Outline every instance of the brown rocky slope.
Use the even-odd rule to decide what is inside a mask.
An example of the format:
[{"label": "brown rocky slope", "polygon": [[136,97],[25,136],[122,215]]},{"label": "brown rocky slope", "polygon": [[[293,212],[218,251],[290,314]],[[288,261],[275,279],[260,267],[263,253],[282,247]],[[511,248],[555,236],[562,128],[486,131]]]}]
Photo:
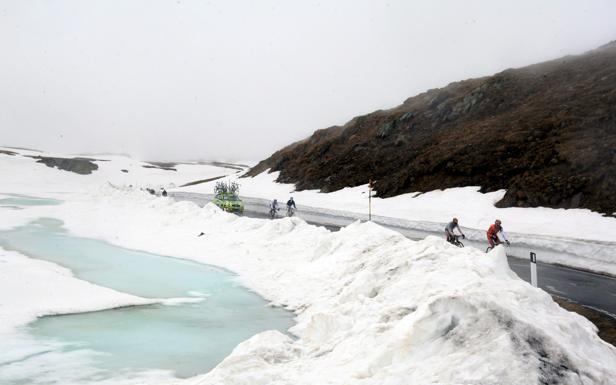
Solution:
[{"label": "brown rocky slope", "polygon": [[611,215],[616,211],[616,41],[582,55],[567,57],[518,69],[509,69],[493,76],[456,82],[440,89],[434,89],[408,99],[401,105],[389,110],[382,110],[354,118],[346,124],[316,131],[311,137],[282,149],[255,166],[247,175],[255,175],[268,169],[281,171],[278,182],[295,183],[298,189],[320,189],[325,192],[363,184],[373,177],[379,197],[388,197],[407,192],[424,191],[462,186],[480,186],[484,192],[507,188],[507,193],[498,206],[586,208]]}]

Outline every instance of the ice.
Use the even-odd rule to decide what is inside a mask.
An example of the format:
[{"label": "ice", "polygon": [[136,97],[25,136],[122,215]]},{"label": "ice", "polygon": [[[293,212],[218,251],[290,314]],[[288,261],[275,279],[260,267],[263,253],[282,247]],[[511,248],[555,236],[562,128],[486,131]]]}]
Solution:
[{"label": "ice", "polygon": [[[292,324],[293,314],[268,306],[262,298],[237,284],[235,275],[222,269],[189,261],[124,249],[96,240],[73,237],[62,231],[60,220],[43,219],[22,227],[0,233],[0,243],[4,248],[60,264],[71,269],[76,277],[96,284],[143,297],[169,298],[161,301],[162,305],[134,306],[109,310],[40,318],[23,331],[39,340],[16,340],[27,342],[21,345],[13,341],[12,351],[21,353],[0,363],[0,383],[13,385],[45,376],[50,384],[63,384],[66,368],[55,371],[53,361],[64,355],[64,360],[74,360],[76,356],[84,359],[83,367],[73,363],[74,371],[86,373],[82,376],[75,375],[70,380],[81,383],[118,377],[120,373],[126,374],[159,370],[184,378],[208,371],[220,362],[240,342],[263,330],[276,329],[285,332]],[[200,293],[200,297],[176,297]],[[35,355],[28,349],[39,349]]]},{"label": "ice", "polygon": [[42,206],[51,205],[56,205],[61,204],[61,200],[52,199],[40,198],[15,194],[4,194],[9,197],[4,198],[0,198],[0,206],[4,206],[8,205],[13,206],[33,206],[44,205]]}]

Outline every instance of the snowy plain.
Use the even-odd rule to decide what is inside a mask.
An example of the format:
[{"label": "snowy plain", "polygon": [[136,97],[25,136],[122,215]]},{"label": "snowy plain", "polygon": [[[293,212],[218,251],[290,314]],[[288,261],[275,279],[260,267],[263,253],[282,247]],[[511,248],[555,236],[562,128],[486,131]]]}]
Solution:
[{"label": "snowy plain", "polygon": [[[0,248],[0,366],[0,384],[2,378],[11,378],[20,371],[39,371],[39,369],[21,364],[22,358],[35,356],[52,349],[47,345],[33,339],[20,328],[41,316],[93,311],[127,306],[160,303],[171,305],[190,300],[186,298],[164,299],[146,299],[92,284],[74,277],[70,270],[53,263],[31,258],[14,251]],[[51,168],[35,161],[31,156],[74,157],[61,154],[41,153],[37,151],[7,148],[0,149],[16,155],[0,154],[0,210],[1,216],[0,231],[26,225],[43,217],[60,218],[68,209],[63,205],[49,206],[50,210],[37,211],[48,206],[19,206],[13,202],[30,197],[57,199],[66,202],[88,198],[92,189],[96,190],[103,186],[131,184],[137,188],[146,187],[158,189],[186,183],[197,177],[208,178],[228,174],[238,170],[208,165],[178,165],[177,172],[145,167],[152,165],[121,156],[95,156],[99,168],[89,175],[83,175]],[[74,379],[70,372],[90,370],[90,355],[70,355],[71,364],[66,363],[67,356],[47,357],[46,360],[58,360],[47,365],[65,368],[66,376],[62,377],[62,384],[72,384]],[[153,371],[152,373],[140,373],[153,381],[159,381],[163,378],[171,378],[170,373]],[[117,378],[111,384],[134,384],[134,378]],[[88,218],[87,211],[77,214]],[[35,360],[31,365],[44,365]],[[93,220],[87,226],[97,226]]]},{"label": "snowy plain", "polygon": [[[100,239],[121,246],[218,265],[238,273],[243,283],[271,301],[297,313],[297,324],[290,330],[294,337],[273,331],[260,333],[241,344],[211,372],[191,379],[143,378],[130,383],[159,384],[429,384],[611,384],[616,374],[616,349],[598,338],[594,325],[577,314],[562,310],[546,293],[520,280],[508,267],[504,249],[499,248],[488,254],[473,248],[458,249],[433,236],[417,242],[372,223],[355,223],[336,233],[310,225],[298,218],[285,218],[273,221],[227,215],[211,204],[202,208],[192,203],[151,196],[135,186],[165,186],[233,173],[237,170],[215,168],[199,170],[196,164],[186,179],[178,172],[142,168],[140,163],[124,158],[97,163],[100,169],[86,176],[53,169],[26,158],[0,154],[0,177],[4,182],[0,194],[27,194],[64,200],[63,205],[30,207],[19,210],[4,210],[0,229],[11,228],[45,216],[60,219],[71,234]],[[144,300],[79,281],[64,269],[7,251],[0,251],[2,272],[13,278],[0,281],[0,320],[10,320],[2,330],[5,336],[17,333],[15,327],[41,315],[106,308]],[[250,182],[241,181],[243,194],[265,194],[261,187],[250,190]],[[49,291],[38,281],[42,277],[54,287]],[[305,194],[306,203],[326,205],[308,198],[313,192]],[[361,197],[344,207],[352,211],[351,203],[364,204]],[[280,189],[281,200],[290,192]],[[118,170],[132,165],[127,174]],[[297,200],[305,198],[294,192]]]}]

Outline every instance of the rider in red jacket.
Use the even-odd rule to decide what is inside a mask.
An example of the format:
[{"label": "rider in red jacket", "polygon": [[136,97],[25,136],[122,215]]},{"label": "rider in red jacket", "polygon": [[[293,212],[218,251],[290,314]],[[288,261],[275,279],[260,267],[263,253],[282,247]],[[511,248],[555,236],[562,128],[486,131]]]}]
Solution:
[{"label": "rider in red jacket", "polygon": [[499,237],[499,232],[500,235],[509,246],[510,242],[507,238],[501,225],[501,221],[497,219],[494,224],[490,226],[487,232],[487,236],[490,247],[492,248],[496,245],[502,243]]}]

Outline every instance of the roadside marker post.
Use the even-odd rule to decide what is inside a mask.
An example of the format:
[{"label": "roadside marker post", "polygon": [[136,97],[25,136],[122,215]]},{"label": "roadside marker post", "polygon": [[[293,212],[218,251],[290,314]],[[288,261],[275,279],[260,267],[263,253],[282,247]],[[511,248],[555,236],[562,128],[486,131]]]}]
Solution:
[{"label": "roadside marker post", "polygon": [[536,255],[534,252],[530,252],[530,260],[531,278],[531,282],[532,286],[537,287],[537,272]]}]

